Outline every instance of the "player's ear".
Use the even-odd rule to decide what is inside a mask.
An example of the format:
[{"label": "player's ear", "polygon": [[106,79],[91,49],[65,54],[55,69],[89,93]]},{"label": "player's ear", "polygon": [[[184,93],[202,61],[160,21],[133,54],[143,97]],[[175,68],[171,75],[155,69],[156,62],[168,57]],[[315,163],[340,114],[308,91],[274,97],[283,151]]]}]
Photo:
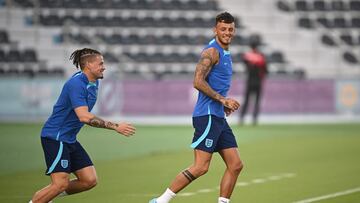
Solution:
[{"label": "player's ear", "polygon": [[91,64],[89,60],[86,60],[85,63],[84,69],[87,68],[88,68],[92,65]]}]

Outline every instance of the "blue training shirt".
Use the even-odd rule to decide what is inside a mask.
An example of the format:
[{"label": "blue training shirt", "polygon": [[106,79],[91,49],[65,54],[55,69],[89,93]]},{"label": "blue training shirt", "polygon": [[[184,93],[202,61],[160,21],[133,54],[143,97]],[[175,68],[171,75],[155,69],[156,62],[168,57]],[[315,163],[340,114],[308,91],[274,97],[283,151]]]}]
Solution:
[{"label": "blue training shirt", "polygon": [[60,95],[56,103],[53,108],[53,112],[44,125],[41,132],[41,137],[44,137],[68,143],[72,143],[76,142],[76,136],[79,131],[84,124],[80,121],[75,112],[74,109],[81,106],[88,106],[89,111],[91,111],[96,102],[99,82],[98,80],[94,83],[89,81],[85,74],[81,72],[78,72],[71,77],[64,85]]},{"label": "blue training shirt", "polygon": [[[214,65],[208,75],[206,79],[211,88],[226,98],[228,92],[230,88],[232,76],[232,61],[231,56],[229,51],[225,50],[219,45],[215,39],[212,39],[209,43],[204,49],[203,51],[209,48],[213,47],[217,49],[219,53],[219,59],[218,64]],[[208,115],[210,114],[222,118],[225,116],[224,110],[224,106],[219,102],[214,100],[200,91],[199,90],[198,99],[193,112],[193,117]]]}]

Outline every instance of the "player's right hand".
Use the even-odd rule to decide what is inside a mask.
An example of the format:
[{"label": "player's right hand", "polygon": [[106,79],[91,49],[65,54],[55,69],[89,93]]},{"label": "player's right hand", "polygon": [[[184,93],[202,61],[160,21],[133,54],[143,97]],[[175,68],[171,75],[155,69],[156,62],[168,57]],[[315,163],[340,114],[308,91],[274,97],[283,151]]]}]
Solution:
[{"label": "player's right hand", "polygon": [[115,132],[116,131],[121,134],[127,137],[129,137],[135,134],[136,129],[132,124],[124,122],[120,123],[117,124],[119,125],[115,128]]},{"label": "player's right hand", "polygon": [[238,108],[239,110],[240,104],[240,103],[234,99],[230,98],[225,98],[222,103],[223,103],[223,105],[233,111],[237,110]]}]

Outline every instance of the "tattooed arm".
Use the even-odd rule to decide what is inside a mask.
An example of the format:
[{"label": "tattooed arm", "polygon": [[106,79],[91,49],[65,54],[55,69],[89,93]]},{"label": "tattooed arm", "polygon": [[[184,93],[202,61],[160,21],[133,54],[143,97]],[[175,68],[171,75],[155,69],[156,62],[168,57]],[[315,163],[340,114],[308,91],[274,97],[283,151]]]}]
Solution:
[{"label": "tattooed arm", "polygon": [[196,89],[202,92],[208,96],[216,101],[217,101],[224,105],[225,107],[230,109],[229,113],[225,113],[228,115],[232,113],[231,112],[238,109],[240,105],[236,100],[224,97],[213,89],[210,86],[206,80],[207,77],[213,66],[218,63],[219,59],[219,52],[214,48],[211,48],[204,50],[201,55],[201,57],[196,67],[193,84]]},{"label": "tattooed arm", "polygon": [[93,127],[101,128],[114,129],[119,126],[118,125],[118,124],[110,122],[111,121],[105,121],[102,119],[94,115],[94,117],[89,119],[89,122],[87,124]]},{"label": "tattooed arm", "polygon": [[196,67],[193,84],[196,89],[202,92],[213,99],[222,103],[221,101],[225,99],[224,97],[211,88],[206,79],[213,66],[217,63],[219,59],[219,55],[218,51],[214,48],[211,48],[204,50],[201,55],[201,57]]},{"label": "tattooed arm", "polygon": [[130,136],[134,134],[135,133],[135,129],[131,124],[123,122],[124,123],[115,123],[110,121],[106,121],[96,116],[88,111],[88,107],[86,106],[80,106],[75,109],[75,112],[81,122],[91,126],[93,127],[109,129],[117,131],[117,132],[126,136]]}]

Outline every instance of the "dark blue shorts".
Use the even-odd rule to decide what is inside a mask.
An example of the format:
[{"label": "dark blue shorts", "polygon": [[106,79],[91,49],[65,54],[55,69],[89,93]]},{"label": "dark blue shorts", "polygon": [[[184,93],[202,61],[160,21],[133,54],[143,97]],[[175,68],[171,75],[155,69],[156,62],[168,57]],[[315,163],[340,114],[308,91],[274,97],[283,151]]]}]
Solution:
[{"label": "dark blue shorts", "polygon": [[79,142],[71,143],[67,143],[46,138],[41,137],[41,141],[44,153],[46,163],[47,167],[46,175],[50,175],[51,173],[60,172],[72,173],[73,172],[88,166],[92,166],[93,164],[89,156]]},{"label": "dark blue shorts", "polygon": [[193,140],[191,147],[197,149],[211,153],[219,151],[223,149],[238,147],[236,141],[235,137],[225,118],[221,118],[211,115],[206,115],[208,116],[193,117],[193,126],[195,129]]}]

